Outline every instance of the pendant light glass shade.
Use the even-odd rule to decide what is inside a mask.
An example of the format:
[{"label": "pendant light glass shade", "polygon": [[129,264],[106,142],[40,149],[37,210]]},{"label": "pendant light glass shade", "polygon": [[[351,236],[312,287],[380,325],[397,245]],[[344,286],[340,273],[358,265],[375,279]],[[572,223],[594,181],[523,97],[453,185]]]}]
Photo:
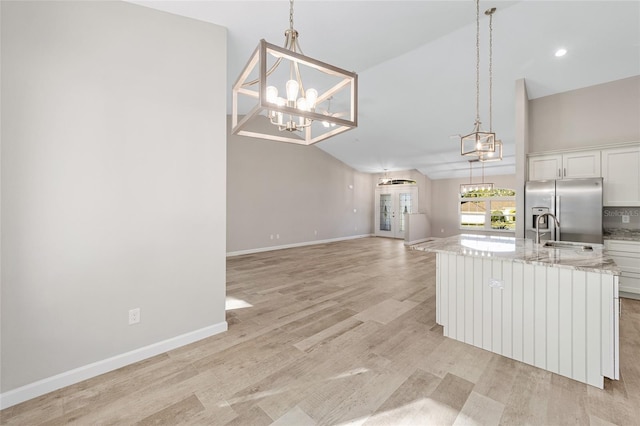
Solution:
[{"label": "pendant light glass shade", "polygon": [[293,27],[293,1],[290,1],[290,27],[285,33],[286,38],[284,48],[261,40],[232,88],[232,134],[305,145],[311,145],[351,129],[357,127],[357,74],[311,58],[303,54],[298,43],[298,33]]},{"label": "pendant light glass shade", "polygon": [[480,162],[488,162],[501,161],[503,158],[503,145],[501,140],[495,140],[495,151],[482,154],[477,157]]}]

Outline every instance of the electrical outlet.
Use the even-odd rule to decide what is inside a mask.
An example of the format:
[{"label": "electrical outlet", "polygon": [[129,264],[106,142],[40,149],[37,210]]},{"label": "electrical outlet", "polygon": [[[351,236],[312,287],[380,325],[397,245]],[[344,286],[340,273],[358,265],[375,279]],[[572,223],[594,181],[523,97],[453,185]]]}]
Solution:
[{"label": "electrical outlet", "polygon": [[128,316],[129,320],[129,325],[131,325],[136,324],[140,322],[140,308],[137,308],[129,310]]},{"label": "electrical outlet", "polygon": [[622,223],[630,223],[630,216],[628,215],[622,215]]},{"label": "electrical outlet", "polygon": [[276,234],[276,239],[279,239],[280,237],[280,235],[278,234]]}]

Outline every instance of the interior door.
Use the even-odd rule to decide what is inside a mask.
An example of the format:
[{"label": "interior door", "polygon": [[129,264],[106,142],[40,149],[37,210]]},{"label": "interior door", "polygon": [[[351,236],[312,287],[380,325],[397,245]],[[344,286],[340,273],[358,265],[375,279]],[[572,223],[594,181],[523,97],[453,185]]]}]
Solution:
[{"label": "interior door", "polygon": [[376,191],[376,226],[375,235],[379,236],[394,237],[395,227],[395,218],[396,214],[393,199],[393,195],[391,191],[386,191],[382,190],[380,191]]},{"label": "interior door", "polygon": [[409,214],[417,211],[417,187],[406,188],[398,187],[378,187],[376,191],[376,203],[375,207],[376,223],[375,235],[394,238],[404,238],[404,234],[406,227],[405,219],[405,214]]}]

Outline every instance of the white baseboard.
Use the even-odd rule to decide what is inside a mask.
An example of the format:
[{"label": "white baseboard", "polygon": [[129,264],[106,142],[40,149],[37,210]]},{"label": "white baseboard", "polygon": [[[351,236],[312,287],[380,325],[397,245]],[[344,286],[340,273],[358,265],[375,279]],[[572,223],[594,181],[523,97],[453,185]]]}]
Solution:
[{"label": "white baseboard", "polygon": [[227,253],[227,257],[258,253],[262,252],[278,250],[313,245],[322,244],[340,241],[363,238],[370,237],[374,234],[363,234],[354,236],[341,237],[330,239],[309,241],[307,242],[295,243],[286,245],[274,246],[252,249],[236,251]]},{"label": "white baseboard", "polygon": [[228,327],[227,321],[219,323],[156,343],[100,361],[77,368],[0,394],[0,409],[4,409],[20,403],[59,389],[131,364],[166,352],[208,337],[227,331]]}]

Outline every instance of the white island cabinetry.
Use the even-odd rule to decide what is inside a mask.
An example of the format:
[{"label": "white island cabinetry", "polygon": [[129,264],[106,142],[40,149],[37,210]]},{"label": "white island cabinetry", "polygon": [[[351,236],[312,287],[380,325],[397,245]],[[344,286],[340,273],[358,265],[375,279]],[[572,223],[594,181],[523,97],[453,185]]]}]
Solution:
[{"label": "white island cabinetry", "polygon": [[421,244],[415,248],[437,253],[436,318],[446,336],[561,375],[601,388],[604,384],[604,377],[619,379],[618,352],[619,321],[618,270],[613,261],[604,255],[601,246],[595,245],[593,251],[583,251],[578,248],[547,248],[524,239],[462,235]]},{"label": "white island cabinetry", "polygon": [[612,257],[621,270],[620,279],[620,291],[623,292],[623,297],[630,297],[640,299],[640,242],[636,241],[606,240],[604,242],[608,255]]}]

